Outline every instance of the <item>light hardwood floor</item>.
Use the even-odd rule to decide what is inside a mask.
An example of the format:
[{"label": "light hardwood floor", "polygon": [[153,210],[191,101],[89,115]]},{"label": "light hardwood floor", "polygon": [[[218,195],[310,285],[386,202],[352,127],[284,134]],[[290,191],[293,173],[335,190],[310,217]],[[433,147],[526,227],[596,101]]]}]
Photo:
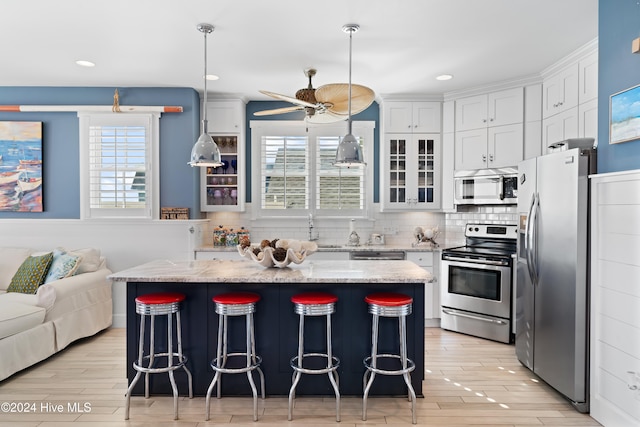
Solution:
[{"label": "light hardwood floor", "polygon": [[[308,427],[334,425],[341,427],[411,425],[410,403],[404,398],[370,398],[368,406],[368,421],[361,421],[361,398],[345,396],[342,400],[341,423],[335,423],[335,402],[333,398],[297,398],[293,421],[287,422],[287,398],[271,397],[259,402],[259,422],[252,422],[252,399],[234,397],[212,398],[211,421],[204,422],[204,397],[181,398],[179,405],[180,421],[173,421],[172,397],[132,397],[130,420],[124,421],[124,395],[127,385],[125,374],[125,329],[110,329],[93,337],[79,341],[55,356],[0,383],[0,403],[11,402],[15,407],[24,404],[35,412],[9,413],[0,411],[0,426],[22,427],[107,426],[198,426],[219,425],[276,427],[288,424],[304,425]],[[425,331],[426,371],[423,389],[424,397],[417,400],[418,425],[439,426],[599,426],[595,420],[577,412],[556,392],[534,378],[515,358],[513,346],[507,345],[428,327]],[[62,405],[62,413],[52,413],[57,405]]]}]

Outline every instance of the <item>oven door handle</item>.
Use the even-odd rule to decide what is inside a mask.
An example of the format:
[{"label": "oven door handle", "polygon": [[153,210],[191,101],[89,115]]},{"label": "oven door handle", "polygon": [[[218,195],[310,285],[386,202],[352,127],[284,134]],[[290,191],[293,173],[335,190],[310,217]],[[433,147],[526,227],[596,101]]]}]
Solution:
[{"label": "oven door handle", "polygon": [[498,261],[482,259],[464,258],[460,258],[447,254],[443,254],[442,259],[447,261],[451,261],[459,263],[476,264],[486,265],[501,266],[506,266],[510,265],[508,261]]},{"label": "oven door handle", "polygon": [[443,308],[442,311],[446,314],[454,316],[469,318],[469,319],[482,321],[490,323],[493,323],[501,325],[506,325],[507,323],[506,321],[498,319],[479,316],[461,312],[454,310]]}]

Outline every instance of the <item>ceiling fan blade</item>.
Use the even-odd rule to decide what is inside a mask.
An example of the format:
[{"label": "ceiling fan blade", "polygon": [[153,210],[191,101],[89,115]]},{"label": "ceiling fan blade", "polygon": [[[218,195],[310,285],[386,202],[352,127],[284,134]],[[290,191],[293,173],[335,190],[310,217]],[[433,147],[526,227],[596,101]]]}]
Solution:
[{"label": "ceiling fan blade", "polygon": [[328,110],[322,112],[316,112],[314,115],[305,117],[305,121],[309,123],[320,124],[325,124],[338,122],[347,120],[348,116],[346,115],[341,115],[332,113]]},{"label": "ceiling fan blade", "polygon": [[316,104],[314,104],[304,101],[300,100],[296,98],[267,91],[261,90],[260,89],[260,93],[262,93],[273,98],[285,101],[304,107],[316,108]]},{"label": "ceiling fan blade", "polygon": [[[329,103],[333,104],[328,110],[335,114],[348,115],[349,85],[342,83],[335,83],[322,86],[316,89],[315,96],[317,101],[323,103]],[[356,84],[352,84],[351,109],[351,113],[356,114],[364,110],[371,105],[375,97],[375,93],[368,87]]]},{"label": "ceiling fan blade", "polygon": [[298,111],[304,110],[304,107],[300,106],[294,106],[290,107],[287,107],[269,110],[258,111],[253,113],[255,117],[256,116],[261,116],[272,115],[283,114]]}]

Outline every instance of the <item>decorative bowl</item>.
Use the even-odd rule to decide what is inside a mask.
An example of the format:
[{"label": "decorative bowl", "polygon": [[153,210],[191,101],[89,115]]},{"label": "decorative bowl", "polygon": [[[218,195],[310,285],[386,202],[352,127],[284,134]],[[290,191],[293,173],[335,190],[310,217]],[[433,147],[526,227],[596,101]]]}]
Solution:
[{"label": "decorative bowl", "polygon": [[290,263],[298,264],[302,263],[306,258],[317,250],[317,245],[313,242],[303,242],[303,248],[299,251],[295,251],[291,248],[287,248],[284,260],[279,261],[274,258],[274,248],[270,247],[263,248],[258,256],[252,251],[258,246],[252,246],[242,247],[241,245],[237,245],[238,253],[243,257],[253,261],[261,266],[269,268],[272,267],[282,268],[287,267]]}]

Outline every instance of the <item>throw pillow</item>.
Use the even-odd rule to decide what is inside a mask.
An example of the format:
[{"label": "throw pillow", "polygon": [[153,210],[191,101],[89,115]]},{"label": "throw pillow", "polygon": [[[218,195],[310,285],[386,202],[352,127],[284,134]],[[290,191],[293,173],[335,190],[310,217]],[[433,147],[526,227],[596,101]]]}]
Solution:
[{"label": "throw pillow", "polygon": [[83,257],[80,256],[69,254],[63,250],[56,248],[53,252],[53,260],[43,283],[47,283],[67,277],[72,276],[78,268]]},{"label": "throw pillow", "polygon": [[101,254],[98,249],[90,248],[84,248],[82,249],[71,250],[66,253],[74,255],[81,256],[82,260],[78,268],[75,273],[76,275],[79,274],[97,271],[101,263],[101,259],[100,258]]},{"label": "throw pillow", "polygon": [[6,292],[18,292],[30,294],[35,294],[38,288],[43,282],[53,259],[53,253],[49,253],[41,256],[30,256],[25,260],[14,275]]}]

